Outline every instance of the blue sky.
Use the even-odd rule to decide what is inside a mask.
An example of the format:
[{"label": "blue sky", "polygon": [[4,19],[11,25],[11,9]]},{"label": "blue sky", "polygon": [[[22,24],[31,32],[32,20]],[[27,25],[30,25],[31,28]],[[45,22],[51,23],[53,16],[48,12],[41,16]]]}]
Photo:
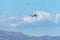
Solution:
[{"label": "blue sky", "polygon": [[[1,30],[11,30],[11,31],[18,31],[19,32],[19,31],[26,34],[25,34],[32,35],[32,36],[43,36],[43,35],[50,35],[50,36],[60,36],[60,31],[59,30],[60,30],[60,23],[59,23],[60,22],[60,18],[59,17],[60,17],[60,5],[59,4],[60,4],[60,0],[0,0],[0,28]],[[35,18],[35,17],[31,17],[30,15],[34,14],[35,12],[39,16]],[[43,13],[41,14],[41,12]],[[45,15],[43,16],[43,14]],[[39,21],[37,19],[39,19]],[[13,25],[14,27],[12,27]],[[40,12],[38,13],[38,12]],[[52,19],[50,20],[50,19]],[[39,13],[40,13],[40,14]],[[41,15],[40,14],[41,14]],[[11,25],[10,24],[11,24]]]}]

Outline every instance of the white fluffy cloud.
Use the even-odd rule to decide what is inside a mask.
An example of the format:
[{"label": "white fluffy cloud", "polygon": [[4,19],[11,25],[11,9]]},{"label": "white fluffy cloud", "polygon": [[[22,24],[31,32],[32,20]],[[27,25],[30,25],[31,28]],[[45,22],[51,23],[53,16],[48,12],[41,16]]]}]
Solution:
[{"label": "white fluffy cloud", "polygon": [[22,21],[25,22],[33,23],[34,22],[36,18],[30,16],[26,16],[22,18]]},{"label": "white fluffy cloud", "polygon": [[49,19],[51,19],[52,15],[51,17],[51,14],[43,11],[36,11],[36,13],[38,21],[42,21],[48,18]]},{"label": "white fluffy cloud", "polygon": [[53,15],[53,14],[47,12],[41,11],[36,11],[35,14],[37,15],[37,19],[36,17],[37,21],[47,21],[48,20],[55,23],[59,23],[60,21],[60,13],[57,13]]},{"label": "white fluffy cloud", "polygon": [[[3,18],[0,18],[0,25],[1,23],[5,23],[6,21],[6,24],[12,27],[14,27],[18,26],[22,24],[22,25],[26,23],[32,23],[39,22],[43,22],[49,20],[51,20],[51,22],[58,23],[59,23],[60,19],[60,14],[59,13],[55,14],[54,15],[54,16],[51,14],[47,12],[41,11],[37,11],[33,13],[33,14],[20,17],[16,16],[11,16]],[[35,14],[37,16],[35,17],[36,16],[32,16],[34,17],[30,16]],[[2,24],[2,25],[3,25],[4,24]]]}]

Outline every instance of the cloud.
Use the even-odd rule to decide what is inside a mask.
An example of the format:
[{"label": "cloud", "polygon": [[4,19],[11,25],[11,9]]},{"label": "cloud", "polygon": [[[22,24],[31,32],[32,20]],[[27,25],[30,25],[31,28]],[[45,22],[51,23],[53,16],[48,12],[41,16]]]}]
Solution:
[{"label": "cloud", "polygon": [[9,26],[14,27],[18,26],[18,24],[12,23],[10,24],[9,25]]},{"label": "cloud", "polygon": [[52,15],[51,17],[51,14],[43,11],[37,11],[34,13],[36,13],[38,21],[43,21],[48,18],[49,19],[51,19]]},{"label": "cloud", "polygon": [[22,18],[22,21],[25,22],[33,23],[34,22],[36,18],[30,16],[26,16]]},{"label": "cloud", "polygon": [[51,21],[51,23],[59,23],[60,21],[60,14],[59,13],[53,14],[47,12],[41,11],[37,11],[32,14],[33,16],[34,14],[38,16],[35,17],[31,17],[29,14],[29,16],[25,16],[23,19],[24,22],[30,22],[28,23],[33,22],[43,22],[49,20],[47,21]]},{"label": "cloud", "polygon": [[[42,22],[43,22],[48,20],[52,22],[50,23],[59,23],[60,19],[60,14],[58,13],[52,15],[52,14],[47,12],[41,11],[37,11],[33,12],[33,14],[29,15],[21,16],[20,17],[16,16],[12,16],[1,18],[0,16],[0,25],[2,22],[2,25],[5,25],[6,24],[12,27],[16,27],[22,25],[29,23]],[[32,16],[34,17],[30,16],[35,14],[36,15],[38,16]]]},{"label": "cloud", "polygon": [[56,14],[55,17],[54,21],[55,23],[59,23],[60,19],[60,14]]}]

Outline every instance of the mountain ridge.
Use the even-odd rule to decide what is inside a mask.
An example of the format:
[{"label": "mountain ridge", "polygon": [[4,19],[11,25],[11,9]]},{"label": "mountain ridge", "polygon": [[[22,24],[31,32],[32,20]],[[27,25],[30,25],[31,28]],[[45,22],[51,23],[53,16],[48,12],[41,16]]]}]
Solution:
[{"label": "mountain ridge", "polygon": [[0,30],[0,40],[60,40],[60,36],[49,36],[47,35],[38,37],[27,35],[23,33],[19,32],[15,32],[11,31]]}]

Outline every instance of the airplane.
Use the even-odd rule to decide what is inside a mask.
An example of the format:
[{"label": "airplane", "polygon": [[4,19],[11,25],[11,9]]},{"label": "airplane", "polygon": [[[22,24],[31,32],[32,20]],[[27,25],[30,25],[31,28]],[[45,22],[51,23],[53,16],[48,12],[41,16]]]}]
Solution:
[{"label": "airplane", "polygon": [[30,16],[32,17],[37,17],[37,15],[35,14],[33,15]]}]

